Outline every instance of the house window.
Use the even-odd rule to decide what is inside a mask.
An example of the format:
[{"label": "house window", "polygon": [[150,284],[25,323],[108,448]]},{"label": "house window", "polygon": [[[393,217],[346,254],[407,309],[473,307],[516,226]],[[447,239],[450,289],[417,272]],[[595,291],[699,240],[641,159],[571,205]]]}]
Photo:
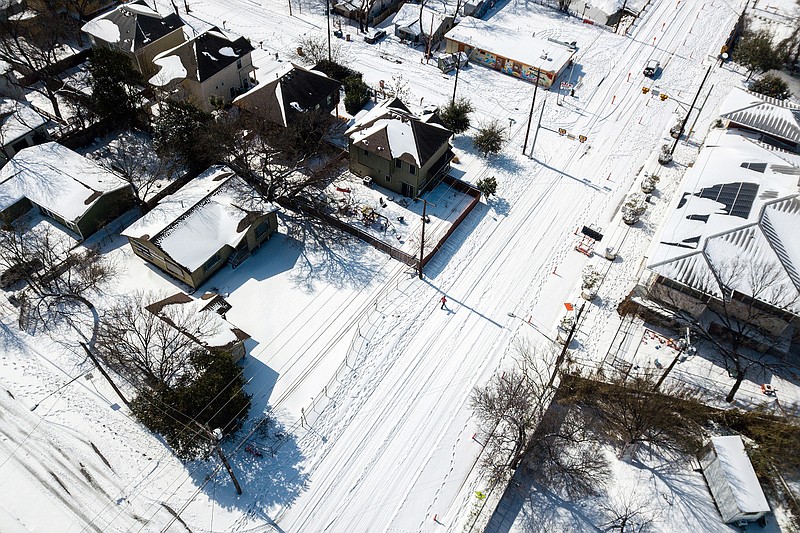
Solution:
[{"label": "house window", "polygon": [[237,68],[240,69],[242,68],[242,61],[240,57],[237,61]]},{"label": "house window", "polygon": [[259,238],[269,231],[270,227],[270,221],[267,219],[257,226],[255,230],[255,234],[256,238]]},{"label": "house window", "polygon": [[131,241],[132,248],[139,254],[151,258],[154,256],[151,250],[140,243],[136,241]]},{"label": "house window", "polygon": [[412,175],[416,174],[416,168],[414,165],[410,164],[409,165],[409,171]]},{"label": "house window", "polygon": [[391,181],[391,177],[388,175],[386,175],[385,178],[386,181],[389,182]]},{"label": "house window", "polygon": [[401,160],[397,159],[395,159],[395,166],[396,168],[400,168],[402,167],[402,163]]},{"label": "house window", "polygon": [[212,257],[208,259],[206,263],[203,265],[204,271],[208,271],[218,264],[221,258],[220,252],[216,252]]},{"label": "house window", "polygon": [[363,155],[367,156],[370,153],[364,148],[362,148],[362,151]]}]

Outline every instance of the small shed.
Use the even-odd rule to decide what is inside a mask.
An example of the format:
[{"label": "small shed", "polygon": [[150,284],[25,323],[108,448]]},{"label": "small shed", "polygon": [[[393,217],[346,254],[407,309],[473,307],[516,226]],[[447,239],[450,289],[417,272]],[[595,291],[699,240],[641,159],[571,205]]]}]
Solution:
[{"label": "small shed", "polygon": [[751,522],[759,519],[771,510],[747,454],[740,436],[714,437],[702,450],[699,458],[702,470],[718,509],[725,523]]}]

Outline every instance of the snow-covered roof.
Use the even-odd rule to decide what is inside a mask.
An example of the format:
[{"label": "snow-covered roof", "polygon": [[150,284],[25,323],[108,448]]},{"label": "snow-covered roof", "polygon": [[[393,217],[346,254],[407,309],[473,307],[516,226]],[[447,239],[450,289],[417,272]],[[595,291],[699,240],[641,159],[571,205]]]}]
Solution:
[{"label": "snow-covered roof", "polygon": [[169,319],[169,314],[163,311],[170,305],[180,305],[190,313],[202,313],[205,336],[201,339],[196,338],[192,332],[180,331],[196,342],[208,348],[225,350],[230,348],[237,343],[249,339],[250,335],[228,322],[222,315],[231,308],[230,304],[219,294],[208,292],[204,294],[198,299],[193,298],[182,292],[180,292],[146,306],[147,310],[174,326]]},{"label": "snow-covered roof", "polygon": [[413,115],[405,105],[397,98],[392,98],[376,106],[355,122],[346,132],[355,147],[363,148],[385,159],[399,159],[420,167],[424,165],[453,134],[444,127],[433,122],[426,122]]},{"label": "snow-covered roof", "polygon": [[48,121],[25,103],[6,98],[0,98],[0,144],[7,146],[24,136],[42,126]]},{"label": "snow-covered roof", "polygon": [[132,52],[146,46],[171,33],[184,25],[183,21],[174,13],[164,16],[155,11],[140,0],[136,2],[121,5],[110,11],[88,22],[82,27],[82,31],[102,41],[116,45],[119,49]]},{"label": "snow-covered roof", "polygon": [[621,10],[624,4],[626,11],[637,13],[641,11],[647,4],[647,0],[592,0],[591,2],[587,2],[592,7],[610,16]]},{"label": "snow-covered roof", "polygon": [[739,509],[745,513],[752,513],[769,512],[770,508],[745,449],[741,436],[733,436],[713,437],[711,440],[720,464],[722,473],[729,485]]},{"label": "snow-covered roof", "polygon": [[276,61],[277,65],[269,72],[260,74],[262,82],[243,94],[234,99],[233,103],[243,108],[260,114],[276,123],[286,126],[288,125],[287,117],[291,116],[292,110],[301,112],[314,109],[316,105],[324,103],[328,96],[339,91],[341,83],[328,77],[321,72],[307,69],[289,63]]},{"label": "snow-covered roof", "polygon": [[720,116],[734,123],[795,144],[800,143],[800,107],[791,103],[748,91],[738,88],[734,88],[723,102],[720,111]]},{"label": "snow-covered roof", "polygon": [[225,245],[235,247],[245,235],[250,225],[253,214],[262,214],[277,210],[276,206],[256,199],[244,198],[249,186],[228,167],[216,166],[209,169],[173,194],[166,197],[153,209],[121,233],[125,236],[148,240],[156,245],[171,258],[191,272],[196,270]]},{"label": "snow-covered roof", "polygon": [[[161,71],[150,80],[151,84],[162,86],[173,80],[186,78],[201,82],[210,78],[219,72],[252,52],[253,48],[249,41],[243,37],[235,37],[216,27],[212,27],[208,30],[185,42],[169,50],[162,52],[155,57],[154,63],[167,71],[162,75]],[[180,77],[176,76],[183,71],[187,71]]]},{"label": "snow-covered roof", "polygon": [[388,25],[392,25],[399,28],[406,28],[406,31],[412,32],[417,35],[430,33],[432,26],[434,34],[447,19],[452,19],[452,15],[446,15],[424,7],[422,9],[422,31],[420,31],[420,6],[406,3],[402,5],[398,11],[388,19]]},{"label": "snow-covered roof", "polygon": [[[800,156],[772,148],[755,140],[755,136],[733,130],[715,130],[710,133],[694,165],[686,174],[681,195],[676,196],[677,204],[665,223],[651,253],[648,268],[666,277],[719,297],[719,290],[713,278],[712,265],[718,269],[734,261],[745,261],[750,269],[777,268],[785,272],[785,277],[774,289],[782,294],[780,301],[793,302],[788,310],[800,314],[800,245],[797,241],[795,228],[800,227],[800,199],[798,185],[800,177]],[[751,284],[753,276],[743,274],[728,281],[733,289],[744,294],[753,295]],[[765,301],[773,306],[776,301]]]},{"label": "snow-covered roof", "polygon": [[0,211],[5,209],[24,198],[62,217],[68,221],[75,221],[88,211],[103,194],[129,187],[127,182],[106,168],[55,142],[50,142],[21,150],[0,171]]},{"label": "snow-covered roof", "polygon": [[465,17],[445,35],[446,39],[491,52],[492,53],[538,69],[541,71],[558,72],[567,64],[574,53],[573,49],[553,41],[532,36],[527,32],[509,30],[506,26],[472,17]]}]

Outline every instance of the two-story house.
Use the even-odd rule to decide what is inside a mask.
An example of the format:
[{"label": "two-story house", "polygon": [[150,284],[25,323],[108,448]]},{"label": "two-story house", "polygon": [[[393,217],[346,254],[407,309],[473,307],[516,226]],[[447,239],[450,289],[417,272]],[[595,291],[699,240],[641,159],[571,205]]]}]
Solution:
[{"label": "two-story house", "polygon": [[308,69],[289,63],[278,63],[274,69],[262,75],[262,80],[260,84],[234,99],[233,104],[282,126],[287,127],[304,115],[310,113],[330,114],[339,102],[339,95],[342,84],[320,72]]},{"label": "two-story house", "polygon": [[150,84],[172,93],[178,100],[189,101],[200,108],[209,111],[229,103],[238,95],[257,84],[251,53],[253,48],[249,41],[242,37],[234,38],[218,28],[214,27],[174,48],[161,53],[154,59],[154,63],[159,67],[159,71],[148,80]]},{"label": "two-story house", "polygon": [[161,15],[140,0],[132,3],[121,5],[85,24],[81,30],[90,37],[93,47],[109,48],[123,53],[130,57],[134,67],[146,77],[154,75],[158,69],[153,61],[156,56],[185,42],[187,38],[184,32],[184,22],[175,14]]},{"label": "two-story house", "polygon": [[408,197],[416,197],[448,172],[453,155],[450,142],[453,133],[442,125],[435,113],[426,115],[424,119],[413,115],[398,98],[392,98],[376,106],[355,123],[346,133],[349,139],[350,170],[361,177],[371,177],[376,184]]}]

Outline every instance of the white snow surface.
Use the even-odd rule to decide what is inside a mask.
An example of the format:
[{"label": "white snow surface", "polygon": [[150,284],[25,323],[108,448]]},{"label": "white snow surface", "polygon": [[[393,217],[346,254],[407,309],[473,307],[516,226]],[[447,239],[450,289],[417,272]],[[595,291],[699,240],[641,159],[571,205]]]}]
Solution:
[{"label": "white snow surface", "polygon": [[[506,353],[516,337],[546,343],[590,259],[575,251],[576,227],[596,223],[611,236],[622,232],[621,260],[608,264],[598,300],[588,305],[573,355],[586,369],[602,360],[620,323],[615,305],[626,295],[685,167],[659,168],[653,159],[675,117],[676,102],[692,99],[707,67],[706,56],[716,56],[744,2],[654,0],[625,38],[532,3],[512,0],[492,14],[492,22],[505,31],[580,43],[574,72],[565,74],[577,91],[557,107],[554,91],[539,90],[533,117],[543,114],[533,159],[521,155],[533,89],[529,83],[483,68],[461,68],[457,90],[474,104],[473,124],[495,119],[509,125],[506,148],[494,159],[476,156],[468,135],[456,136],[453,174],[471,182],[494,175],[498,194],[478,205],[426,267],[423,281],[412,270],[354,239],[333,239],[320,247],[286,227],[235,270],[224,268],[199,290],[219,289],[233,306],[227,318],[253,336],[243,368],[254,403],[244,430],[222,444],[245,491],[239,497],[216,460],[181,464],[160,441],[137,424],[97,373],[61,389],[71,378],[91,368],[70,330],[55,342],[40,330],[35,336],[18,331],[14,309],[0,301],[5,351],[0,352],[0,385],[0,405],[8,423],[0,425],[0,529],[23,518],[27,529],[75,531],[186,531],[162,504],[169,505],[193,531],[381,532],[388,531],[462,531],[475,505],[474,491],[488,487],[478,468],[482,446],[470,437],[478,430],[468,402],[472,389],[511,363]],[[303,34],[325,38],[325,5],[308,2],[290,16],[285,2],[263,0],[257,8],[252,0],[194,0],[185,19],[196,32],[226,20],[228,28],[264,46],[252,55],[292,58]],[[400,74],[409,84],[409,104],[443,104],[452,98],[454,77],[421,60],[421,52],[390,37],[375,45],[364,44],[353,25],[342,28],[356,39],[334,41],[371,87]],[[111,239],[102,249],[122,272],[95,302],[100,312],[114,297],[145,286],[175,291],[173,281],[135,257],[122,238]],[[640,228],[622,228],[614,214],[643,167],[661,172],[660,193]],[[742,85],[745,77],[728,65],[712,71],[707,87],[714,87],[691,141],[703,139],[726,85]],[[726,531],[708,512],[689,521],[652,492],[664,512],[655,531]],[[616,480],[620,489],[663,485],[658,474],[634,466]],[[653,54],[661,59],[663,70],[657,81],[641,77],[641,64]],[[725,369],[710,365],[708,387],[730,387]],[[675,155],[682,166],[694,161],[696,146],[681,142]],[[663,90],[672,97],[665,102],[641,95],[642,85]],[[585,144],[550,131],[557,126],[589,137]],[[560,527],[560,520],[549,531],[596,531],[598,526]],[[536,508],[543,512],[557,508],[552,498],[542,497]],[[694,475],[690,503],[704,489],[701,479]],[[741,388],[758,401],[757,385],[747,380]],[[245,443],[266,451],[260,459],[244,452]],[[415,216],[404,231],[418,235],[420,223]],[[47,470],[53,471],[71,491],[70,499]],[[780,391],[788,397],[797,387],[785,380]],[[112,467],[107,467],[87,442],[94,443]],[[92,487],[80,470],[82,463],[97,485]],[[170,12],[170,2],[158,0],[159,12]],[[450,310],[438,309],[444,293]]]},{"label": "white snow surface", "polygon": [[181,59],[178,55],[168,55],[158,57],[153,61],[160,69],[148,82],[154,86],[163,87],[175,80],[181,80],[186,78],[187,74],[187,70],[184,66]]},{"label": "white snow surface", "polygon": [[0,209],[5,209],[24,197],[38,205],[44,207],[70,221],[74,221],[85,213],[101,197],[95,193],[105,193],[128,187],[128,183],[111,171],[55,142],[51,142],[24,149],[17,154],[0,171]]},{"label": "white snow surface", "polygon": [[732,491],[734,497],[740,509],[744,512],[769,512],[770,508],[746,451],[741,436],[731,436],[715,437],[711,439],[722,467],[722,471]]},{"label": "white snow surface", "polygon": [[219,49],[219,53],[226,56],[233,57],[237,57],[237,55],[233,49],[234,48],[228,47],[223,47]]},{"label": "white snow surface", "polygon": [[418,34],[428,34],[433,26],[434,33],[444,21],[445,15],[431,9],[422,7],[422,29],[420,32],[420,7],[414,4],[403,4],[398,11],[394,15],[390,16],[382,26],[392,25],[398,27],[407,27]]},{"label": "white snow surface", "polygon": [[86,23],[82,28],[83,31],[97,38],[109,43],[118,43],[120,40],[120,29],[114,22],[105,18],[97,18]]}]

